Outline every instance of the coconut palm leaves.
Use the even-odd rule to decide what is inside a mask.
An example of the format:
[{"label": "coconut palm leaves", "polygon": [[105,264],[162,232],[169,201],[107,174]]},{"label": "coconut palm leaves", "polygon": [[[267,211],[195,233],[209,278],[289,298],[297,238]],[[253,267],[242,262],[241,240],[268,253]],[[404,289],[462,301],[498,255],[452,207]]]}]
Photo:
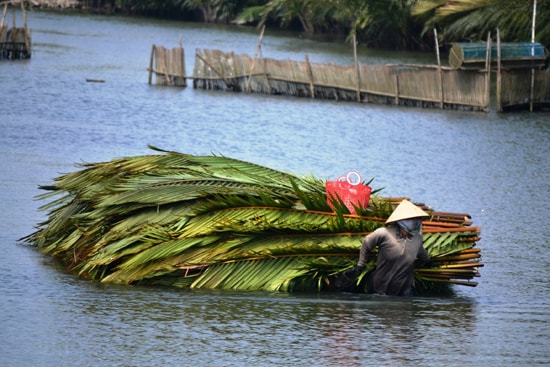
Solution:
[{"label": "coconut palm leaves", "polygon": [[333,34],[339,32],[348,32],[348,41],[352,42],[354,34],[359,39],[364,39],[370,44],[376,44],[383,47],[399,47],[410,48],[417,45],[419,40],[414,35],[419,33],[421,27],[411,15],[411,9],[416,1],[410,0],[388,0],[384,1],[372,0],[347,0],[343,1],[327,0],[304,1],[284,0],[270,0],[245,9],[236,17],[235,22],[241,24],[254,21],[264,24],[269,20],[279,21],[283,28],[297,20],[300,24],[303,31],[310,36],[318,33]]},{"label": "coconut palm leaves", "polygon": [[[530,40],[531,29],[534,1],[496,0],[455,0],[451,1],[435,0],[419,0],[415,6],[413,14],[424,21],[424,32],[429,32],[436,26],[442,28],[441,37],[448,42],[468,40],[484,40],[489,32],[494,32],[499,29],[502,38],[508,41],[526,41]],[[547,39],[550,29],[549,23],[544,21],[548,19],[549,0],[538,0],[537,38],[542,39]]]},{"label": "coconut palm leaves", "polygon": [[[375,190],[367,208],[358,208],[358,215],[351,215],[342,201],[334,200],[335,213],[327,203],[324,181],[311,177],[300,177],[251,163],[220,156],[198,156],[162,151],[155,148],[158,154],[118,159],[108,162],[82,165],[81,170],[56,178],[54,184],[40,187],[48,192],[40,198],[52,200],[41,208],[49,212],[48,219],[24,240],[65,262],[69,270],[83,277],[100,281],[128,284],[158,284],[182,287],[295,291],[330,290],[344,290],[338,283],[338,274],[356,263],[360,244],[363,237],[382,225],[400,199],[380,198]],[[477,274],[478,258],[463,258],[475,245],[480,229],[472,227],[459,215],[447,215],[443,220],[433,211],[435,221],[425,223],[425,244],[430,254],[439,261],[439,269],[418,269],[418,277],[430,284],[434,282],[467,282]],[[374,267],[374,256],[367,265]]]}]

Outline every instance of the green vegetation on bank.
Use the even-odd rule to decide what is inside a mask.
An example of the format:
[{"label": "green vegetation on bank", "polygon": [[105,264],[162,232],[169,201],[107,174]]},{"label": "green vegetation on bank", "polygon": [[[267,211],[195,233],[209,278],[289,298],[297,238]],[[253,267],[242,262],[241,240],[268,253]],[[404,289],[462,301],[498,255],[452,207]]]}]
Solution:
[{"label": "green vegetation on bank", "polygon": [[[498,28],[503,42],[531,41],[534,0],[344,0],[129,0],[88,0],[80,2],[83,7],[98,9],[107,8],[118,12],[205,22],[256,26],[265,24],[269,27],[303,32],[306,37],[327,37],[345,39],[349,42],[355,37],[362,46],[414,50],[430,49],[434,47],[432,30],[437,28],[440,45],[445,45],[453,42],[485,40],[489,31],[494,35]],[[538,0],[536,8],[536,40],[547,46],[550,42],[550,0]]]}]

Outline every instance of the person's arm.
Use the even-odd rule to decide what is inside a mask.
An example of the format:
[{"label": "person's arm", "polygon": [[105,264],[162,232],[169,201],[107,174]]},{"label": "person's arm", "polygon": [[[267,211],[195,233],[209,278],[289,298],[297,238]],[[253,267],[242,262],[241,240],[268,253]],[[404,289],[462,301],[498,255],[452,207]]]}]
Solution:
[{"label": "person's arm", "polygon": [[419,249],[418,256],[418,257],[423,263],[424,264],[429,267],[433,267],[434,265],[433,261],[431,259],[427,253],[424,247],[421,245]]},{"label": "person's arm", "polygon": [[368,254],[377,244],[379,235],[379,231],[377,230],[376,230],[365,237],[363,240],[360,251],[359,258],[357,265],[359,267],[365,268],[364,267],[366,263]]},{"label": "person's arm", "polygon": [[357,265],[354,268],[346,270],[344,274],[349,278],[356,278],[364,271],[368,253],[370,251],[376,246],[378,239],[377,239],[379,234],[377,229],[376,231],[371,233],[364,238],[360,249],[359,258]]}]

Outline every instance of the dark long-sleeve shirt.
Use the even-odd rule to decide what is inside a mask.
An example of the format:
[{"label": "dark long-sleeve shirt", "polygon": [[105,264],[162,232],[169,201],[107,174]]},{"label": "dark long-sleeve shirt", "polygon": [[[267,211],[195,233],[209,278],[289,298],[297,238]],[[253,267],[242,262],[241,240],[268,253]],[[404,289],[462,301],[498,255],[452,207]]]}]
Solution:
[{"label": "dark long-sleeve shirt", "polygon": [[374,293],[391,295],[408,296],[413,295],[414,285],[414,263],[417,257],[424,262],[428,263],[430,259],[422,245],[422,234],[417,234],[406,238],[402,236],[397,226],[388,226],[390,227],[379,228],[364,238],[362,243],[358,265],[364,265],[366,261],[367,253],[378,246],[378,253],[376,261],[376,266],[371,276],[371,286]]}]

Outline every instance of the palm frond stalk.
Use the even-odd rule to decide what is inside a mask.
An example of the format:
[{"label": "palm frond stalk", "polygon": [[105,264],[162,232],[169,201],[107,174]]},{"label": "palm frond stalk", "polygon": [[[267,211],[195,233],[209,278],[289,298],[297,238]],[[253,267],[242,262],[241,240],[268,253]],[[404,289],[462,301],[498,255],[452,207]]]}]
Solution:
[{"label": "palm frond stalk", "polygon": [[[314,177],[300,177],[251,163],[220,156],[198,156],[166,151],[152,147],[156,152],[150,155],[117,159],[107,162],[81,165],[80,170],[55,178],[53,185],[41,186],[47,192],[38,198],[51,200],[40,208],[48,213],[48,218],[23,240],[66,263],[68,270],[84,278],[105,282],[128,284],[169,285],[178,287],[286,291],[368,291],[365,281],[353,285],[342,280],[341,273],[355,265],[363,237],[382,225],[402,198],[379,197],[380,190],[373,190],[368,207],[355,208],[358,214],[351,214],[342,201],[331,200],[334,210],[328,205],[324,181]],[[470,215],[437,212],[423,204],[417,204],[430,213],[432,218],[424,222],[424,244],[429,254],[439,265],[433,269],[416,268],[417,281],[429,289],[442,289],[452,284],[475,286],[473,278],[479,276],[480,252],[476,245],[481,229],[471,226]],[[375,254],[367,264],[367,271],[374,268]],[[360,280],[368,278],[367,272]]]}]

